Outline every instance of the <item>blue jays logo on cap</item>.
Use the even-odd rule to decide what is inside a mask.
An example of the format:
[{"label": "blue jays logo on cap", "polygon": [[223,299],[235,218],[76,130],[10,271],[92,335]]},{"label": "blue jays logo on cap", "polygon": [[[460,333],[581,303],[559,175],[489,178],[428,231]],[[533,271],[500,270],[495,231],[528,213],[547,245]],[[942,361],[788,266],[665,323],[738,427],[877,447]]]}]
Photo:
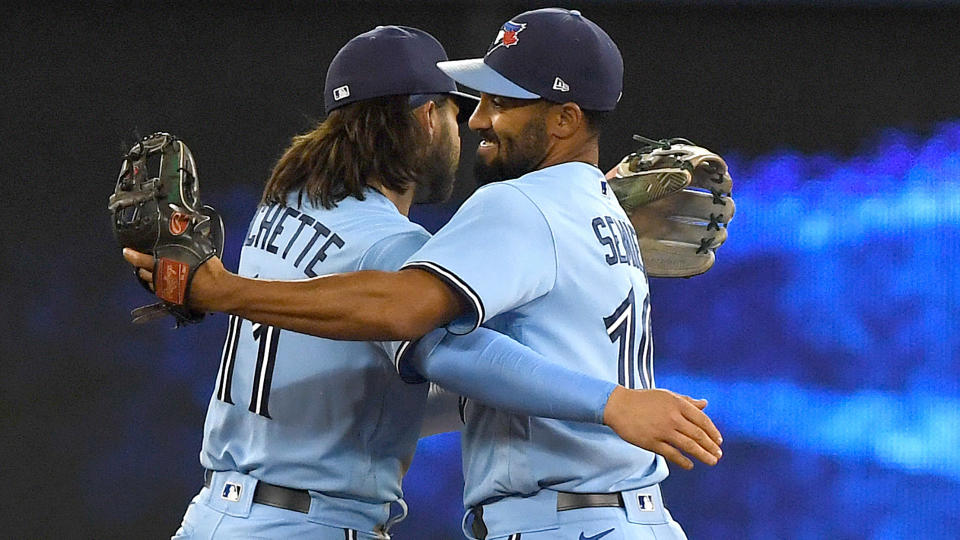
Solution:
[{"label": "blue jays logo on cap", "polygon": [[509,47],[518,43],[519,39],[518,34],[526,27],[526,23],[516,23],[508,20],[501,28],[490,49],[491,51],[501,46],[505,47]]},{"label": "blue jays logo on cap", "polygon": [[545,8],[525,12],[513,17],[501,26],[496,38],[483,58],[438,62],[437,67],[465,86],[484,93],[520,99],[543,99],[556,103],[575,102],[584,110],[601,111],[614,111],[623,86],[623,62],[618,48],[608,34],[578,11],[559,8]]}]

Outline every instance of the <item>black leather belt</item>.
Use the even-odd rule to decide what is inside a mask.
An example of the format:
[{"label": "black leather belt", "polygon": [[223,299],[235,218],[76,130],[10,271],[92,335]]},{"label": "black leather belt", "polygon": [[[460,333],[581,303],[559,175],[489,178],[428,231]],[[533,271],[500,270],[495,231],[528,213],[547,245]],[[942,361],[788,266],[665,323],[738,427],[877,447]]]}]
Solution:
[{"label": "black leather belt", "polygon": [[582,493],[558,492],[557,503],[557,511],[563,511],[584,508],[607,507],[615,507],[626,508],[621,493]]},{"label": "black leather belt", "polygon": [[[292,489],[259,481],[253,495],[253,502],[307,514],[309,511],[311,500],[309,493],[305,490]],[[205,470],[204,475],[204,487],[210,488],[212,481],[213,471],[209,470]]]},{"label": "black leather belt", "polygon": [[[584,493],[558,492],[557,503],[557,512],[584,508],[613,507],[626,508],[621,493]],[[475,537],[482,539],[486,538],[487,529],[483,520],[483,506],[476,506],[473,512],[474,518],[472,526],[472,531]]]}]

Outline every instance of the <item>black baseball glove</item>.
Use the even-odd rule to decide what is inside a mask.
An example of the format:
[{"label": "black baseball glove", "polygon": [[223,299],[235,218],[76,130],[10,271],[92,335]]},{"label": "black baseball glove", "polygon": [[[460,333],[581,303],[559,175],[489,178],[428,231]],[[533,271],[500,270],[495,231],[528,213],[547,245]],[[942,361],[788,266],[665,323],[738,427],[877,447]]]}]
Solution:
[{"label": "black baseball glove", "polygon": [[735,204],[731,196],[732,182],[725,162],[720,156],[685,139],[654,140],[634,135],[635,140],[645,143],[635,152],[625,157],[615,169],[615,175],[608,181],[636,230],[641,253],[648,275],[652,277],[690,277],[707,272],[715,263],[715,252],[727,238],[727,225],[735,213]]},{"label": "black baseball glove", "polygon": [[[187,146],[173,135],[158,132],[143,138],[124,156],[115,191],[109,199],[108,208],[112,214],[115,236],[120,246],[155,255],[152,287],[161,302],[135,309],[132,313],[134,323],[146,322],[168,314],[176,318],[176,326],[200,321],[205,314],[186,308],[191,280],[197,268],[210,258],[222,256],[224,239],[223,223],[219,215],[212,207],[201,204],[195,162]],[[137,278],[149,290],[152,286]]]}]

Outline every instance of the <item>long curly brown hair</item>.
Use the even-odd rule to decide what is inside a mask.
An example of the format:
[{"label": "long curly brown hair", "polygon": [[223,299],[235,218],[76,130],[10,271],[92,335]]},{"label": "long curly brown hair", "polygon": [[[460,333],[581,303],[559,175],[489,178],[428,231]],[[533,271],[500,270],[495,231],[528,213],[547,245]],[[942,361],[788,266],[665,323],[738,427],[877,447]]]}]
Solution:
[{"label": "long curly brown hair", "polygon": [[427,141],[427,135],[410,109],[408,95],[383,97],[361,101],[335,109],[311,131],[294,137],[290,145],[276,164],[263,192],[261,204],[286,204],[289,193],[299,190],[298,204],[302,204],[304,194],[313,205],[330,209],[349,195],[363,201],[368,179],[376,179],[386,188],[402,194],[419,180],[423,163],[422,155]]}]

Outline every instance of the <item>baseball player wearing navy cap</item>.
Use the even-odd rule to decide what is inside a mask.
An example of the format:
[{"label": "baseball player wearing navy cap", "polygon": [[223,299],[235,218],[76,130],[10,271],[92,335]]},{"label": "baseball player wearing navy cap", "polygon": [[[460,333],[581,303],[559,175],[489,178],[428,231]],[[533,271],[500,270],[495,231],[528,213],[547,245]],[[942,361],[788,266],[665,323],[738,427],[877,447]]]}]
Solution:
[{"label": "baseball player wearing navy cap", "polygon": [[[448,224],[404,265],[444,275],[473,305],[448,327],[466,332],[481,323],[515,337],[550,358],[561,358],[561,351],[573,351],[578,368],[634,388],[654,388],[650,297],[647,279],[629,222],[607,187],[597,163],[597,135],[605,113],[613,110],[621,97],[623,65],[619,49],[602,29],[577,11],[542,9],[520,14],[504,24],[483,58],[438,63],[439,68],[463,85],[481,93],[481,101],[469,124],[482,138],[476,161],[479,180],[492,183],[477,192]],[[664,506],[658,483],[668,474],[661,448],[633,448],[590,426],[542,418],[524,418],[474,402],[467,407],[463,444],[465,485],[464,502],[474,520],[468,533],[477,538],[571,539],[684,538],[683,532]],[[512,265],[516,281],[507,289],[501,276],[491,280],[490,273],[503,263],[455,251],[453,242],[493,248],[506,257],[523,257]],[[490,208],[512,215],[508,229],[525,231],[515,244],[503,241],[506,231],[497,227]]]},{"label": "baseball player wearing navy cap", "polygon": [[598,111],[612,111],[619,101],[622,89],[623,62],[618,48],[602,29],[575,10],[549,8],[523,13],[503,25],[483,58],[442,62],[439,68],[463,85],[492,95],[520,99],[545,99],[555,103],[574,102],[583,110]]},{"label": "baseball player wearing navy cap", "polygon": [[[591,425],[597,431],[603,422],[644,442],[652,430],[644,411],[668,396],[624,389],[635,383],[602,374],[596,378],[548,361],[532,350],[485,327],[460,337],[435,329],[414,347],[407,342],[331,341],[288,330],[303,329],[294,319],[269,320],[232,314],[216,383],[205,423],[201,462],[205,468],[204,486],[189,507],[175,538],[387,538],[390,525],[405,516],[400,480],[415,446],[428,394],[423,374],[483,403],[518,412],[517,419],[529,422],[532,415],[563,419],[568,426]],[[307,283],[306,278],[361,270],[361,276],[386,277],[427,241],[428,233],[404,217],[413,199],[440,200],[449,194],[459,149],[456,100],[469,100],[435,65],[447,59],[439,43],[423,31],[404,27],[379,27],[350,41],[330,65],[325,91],[328,118],[312,132],[296,137],[274,170],[244,242],[239,275]],[[470,313],[471,309],[461,291],[440,282],[439,288],[416,293],[402,306],[391,306],[391,316],[402,325],[429,305]],[[330,336],[354,339],[404,338],[409,333],[355,325],[356,320],[372,315],[361,306],[348,305],[330,320],[351,334]],[[237,302],[251,306],[263,302],[290,306],[290,300],[268,292],[253,303],[238,290]],[[478,415],[472,436],[486,436],[485,420]],[[592,435],[620,440],[605,427]],[[420,279],[436,280],[435,274],[414,270]],[[575,369],[578,363],[573,355],[589,351],[564,352]],[[632,310],[621,325],[636,325]],[[257,285],[282,283],[237,278]],[[499,258],[481,243],[478,251]],[[508,287],[517,278],[504,275]],[[351,291],[336,287],[338,297]]]},{"label": "baseball player wearing navy cap", "polygon": [[[387,95],[407,95],[416,96],[411,103],[416,106],[425,102],[424,96],[443,94],[453,99],[459,107],[457,122],[462,123],[467,121],[477,102],[476,97],[458,91],[454,82],[428,61],[432,58],[446,58],[446,54],[439,42],[427,33],[416,28],[395,26],[380,26],[353,38],[340,50],[328,68],[324,92],[324,100],[327,113],[338,108],[359,101]],[[416,62],[410,59],[423,59]]]},{"label": "baseball player wearing navy cap", "polygon": [[[191,503],[174,538],[300,538],[321,539],[388,538],[390,525],[406,515],[401,489],[401,477],[414,450],[427,397],[427,385],[403,384],[392,369],[384,344],[328,341],[231,316],[215,388],[208,407],[200,459],[205,471],[204,486]],[[440,43],[421,29],[384,25],[350,39],[329,64],[323,95],[328,118],[311,132],[296,137],[275,168],[242,247],[239,270],[242,275],[292,279],[360,269],[396,269],[429,235],[405,217],[414,194],[426,201],[448,197],[459,153],[458,105],[471,112],[477,100],[457,91],[455,83],[434,65],[447,57]]]}]

